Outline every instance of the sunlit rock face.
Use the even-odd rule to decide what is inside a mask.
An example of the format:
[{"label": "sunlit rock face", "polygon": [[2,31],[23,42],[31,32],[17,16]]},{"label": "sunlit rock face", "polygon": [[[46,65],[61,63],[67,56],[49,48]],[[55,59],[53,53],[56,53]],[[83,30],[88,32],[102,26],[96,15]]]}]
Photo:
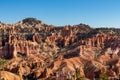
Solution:
[{"label": "sunlit rock face", "polygon": [[[90,26],[83,24],[76,25],[70,26],[71,25],[61,26],[57,26],[45,24],[45,23],[41,21],[34,18],[28,18],[14,24],[10,24],[0,23],[0,58],[1,56],[0,63],[0,78],[13,79],[13,78],[23,80],[61,80],[59,79],[64,80],[68,79],[75,80],[82,78],[82,80],[88,80],[101,79],[101,75],[105,75],[106,76],[108,80],[111,79],[119,79],[120,71],[120,36],[120,29],[92,28],[90,28]],[[5,62],[4,58],[8,60]],[[10,76],[5,76],[8,75]]]},{"label": "sunlit rock face", "polygon": [[9,42],[6,42],[4,46],[2,48],[2,56],[4,56],[8,58],[17,57],[18,52],[19,53],[27,56],[31,54],[39,54],[39,46],[37,42],[35,42],[24,40],[19,40],[19,38],[15,36],[9,36],[8,41]]},{"label": "sunlit rock face", "polygon": [[42,43],[42,39],[40,35],[39,37],[39,34],[35,34],[35,36],[34,34],[32,40],[33,38],[33,42],[37,42],[38,44]]},{"label": "sunlit rock face", "polygon": [[4,80],[4,79],[9,80],[22,80],[24,79],[20,78],[21,77],[17,75],[10,72],[5,71],[1,71],[0,74],[0,78]]}]

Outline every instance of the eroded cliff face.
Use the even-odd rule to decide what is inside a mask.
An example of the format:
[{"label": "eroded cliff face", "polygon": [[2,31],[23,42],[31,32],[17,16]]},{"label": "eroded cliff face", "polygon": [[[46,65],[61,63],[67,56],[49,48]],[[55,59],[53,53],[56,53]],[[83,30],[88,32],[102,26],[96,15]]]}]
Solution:
[{"label": "eroded cliff face", "polygon": [[68,79],[75,80],[81,78],[84,80],[90,79],[94,79],[98,78],[101,79],[101,75],[105,75],[109,79],[118,79],[120,74],[120,59],[119,61],[120,53],[120,37],[116,35],[111,33],[111,30],[106,33],[102,32],[102,30],[94,29],[90,28],[88,25],[82,24],[72,26],[68,25],[64,26],[60,26],[56,27],[52,25],[48,25],[40,21],[33,18],[28,18],[15,24],[8,24],[0,23],[0,56],[3,60],[4,58],[8,61],[4,67],[0,69],[2,76],[0,76],[0,78],[4,78],[6,77],[2,77],[6,74],[10,76],[6,76],[8,80],[11,79],[11,74],[13,77],[20,79],[18,80],[26,79],[30,80],[35,79],[39,79],[48,80],[53,79],[57,80],[60,79],[64,80]]},{"label": "eroded cliff face", "polygon": [[35,42],[27,41],[17,41],[14,43],[6,43],[4,47],[2,49],[2,54],[1,52],[2,56],[3,56],[7,58],[13,58],[14,56],[14,58],[20,55],[30,56],[28,55],[33,54],[39,54],[39,47],[40,49],[39,45]]}]

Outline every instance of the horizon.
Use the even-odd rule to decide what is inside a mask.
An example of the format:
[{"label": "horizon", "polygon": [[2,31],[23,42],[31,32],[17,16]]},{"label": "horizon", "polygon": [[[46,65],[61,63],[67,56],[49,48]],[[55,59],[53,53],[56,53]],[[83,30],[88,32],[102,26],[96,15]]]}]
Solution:
[{"label": "horizon", "polygon": [[[88,24],[84,24],[87,25],[92,28],[97,28],[95,29],[100,28],[105,28],[114,29],[112,28],[116,29],[120,29],[119,27],[93,27]],[[40,20],[36,18],[30,17],[26,17],[28,18],[25,18],[16,22],[17,23],[5,23],[0,21],[1,23],[6,24],[14,24],[18,23],[23,20],[29,18],[31,18],[36,19],[40,21],[42,20]],[[60,25],[48,24],[42,21],[43,23],[47,24],[48,25],[52,25],[56,27],[68,26],[66,24],[64,25]],[[85,23],[80,23],[78,24],[72,24],[74,25],[67,24],[71,26],[82,24],[83,24]]]},{"label": "horizon", "polygon": [[120,1],[118,0],[82,0],[46,0],[19,0],[21,1],[15,0],[10,0],[12,1],[6,0],[1,0],[0,4],[1,10],[0,17],[1,15],[0,20],[1,22],[9,24],[17,23],[17,22],[29,17],[37,18],[37,19],[42,21],[48,24],[51,24],[56,26],[73,25],[79,24],[81,23],[86,24],[94,28],[101,27],[111,27],[120,28],[120,10],[119,12],[120,4],[119,6]]}]

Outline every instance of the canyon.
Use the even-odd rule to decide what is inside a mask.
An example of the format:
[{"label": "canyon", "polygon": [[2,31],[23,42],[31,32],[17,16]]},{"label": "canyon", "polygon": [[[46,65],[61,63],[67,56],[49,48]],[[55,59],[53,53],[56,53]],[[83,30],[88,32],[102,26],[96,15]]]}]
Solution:
[{"label": "canyon", "polygon": [[0,64],[0,79],[9,80],[13,79],[16,80],[119,80],[120,78],[120,29],[110,28],[93,28],[88,25],[84,24],[80,24],[71,26],[72,25],[59,26],[49,25],[35,18],[27,18],[14,24],[10,24],[0,23],[0,59],[1,57]]}]

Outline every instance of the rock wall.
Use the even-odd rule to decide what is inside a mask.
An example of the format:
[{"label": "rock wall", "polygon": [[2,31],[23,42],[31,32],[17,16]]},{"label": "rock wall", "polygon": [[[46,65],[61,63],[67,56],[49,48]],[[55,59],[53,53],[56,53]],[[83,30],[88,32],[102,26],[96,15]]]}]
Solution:
[{"label": "rock wall", "polygon": [[93,50],[91,49],[95,47],[100,48],[104,48],[105,44],[106,41],[118,39],[114,36],[115,37],[108,35],[104,35],[106,34],[102,35],[104,34],[98,34],[96,35],[91,38],[89,38],[85,40],[81,40],[80,43],[80,50],[81,52],[79,53],[83,53],[85,50],[86,49],[90,49]]},{"label": "rock wall", "polygon": [[36,42],[26,41],[21,41],[23,40],[19,41],[15,41],[14,43],[6,43],[4,47],[2,49],[2,56],[6,57],[7,58],[17,57],[17,55],[18,53],[28,56],[31,54],[39,54],[39,49],[40,51],[39,46]]}]

